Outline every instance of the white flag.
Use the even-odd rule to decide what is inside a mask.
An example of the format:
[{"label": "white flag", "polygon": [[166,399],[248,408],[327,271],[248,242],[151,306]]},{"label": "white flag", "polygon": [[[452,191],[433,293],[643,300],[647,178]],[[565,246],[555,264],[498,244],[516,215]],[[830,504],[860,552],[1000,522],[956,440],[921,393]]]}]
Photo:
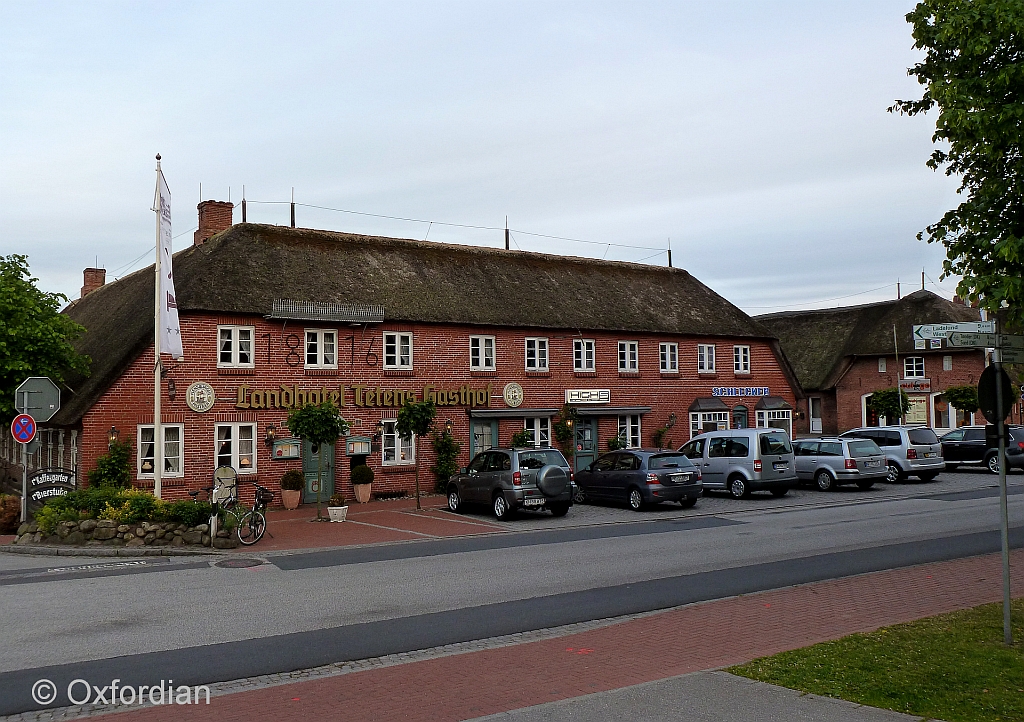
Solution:
[{"label": "white flag", "polygon": [[184,358],[173,280],[172,265],[171,196],[162,171],[159,171],[156,192],[160,231],[159,236],[161,267],[159,276],[160,320],[159,349],[161,353],[168,353],[176,360]]}]

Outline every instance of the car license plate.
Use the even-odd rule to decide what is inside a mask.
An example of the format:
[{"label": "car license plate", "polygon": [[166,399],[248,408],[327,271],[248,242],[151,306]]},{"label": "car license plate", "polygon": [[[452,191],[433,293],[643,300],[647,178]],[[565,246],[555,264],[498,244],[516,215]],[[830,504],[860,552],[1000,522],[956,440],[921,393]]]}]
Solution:
[{"label": "car license plate", "polygon": [[772,467],[776,470],[786,470],[788,467],[788,462],[775,462]]},{"label": "car license plate", "polygon": [[923,455],[927,458],[933,458],[937,456],[937,452],[927,452]]},{"label": "car license plate", "polygon": [[524,506],[541,506],[545,503],[544,499],[536,498],[528,498],[523,501]]},{"label": "car license plate", "polygon": [[675,484],[684,484],[689,481],[690,475],[688,474],[674,474],[669,476],[670,481]]},{"label": "car license plate", "polygon": [[880,462],[877,460],[869,460],[865,462],[865,467],[875,467],[879,466]]}]

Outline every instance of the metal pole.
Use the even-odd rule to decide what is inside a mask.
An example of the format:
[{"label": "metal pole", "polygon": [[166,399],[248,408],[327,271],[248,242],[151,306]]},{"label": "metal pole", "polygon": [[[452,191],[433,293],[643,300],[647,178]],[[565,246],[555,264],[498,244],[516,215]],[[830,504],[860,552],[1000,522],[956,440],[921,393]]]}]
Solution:
[{"label": "metal pole", "polygon": [[1011,608],[1009,555],[1007,490],[1006,475],[1006,450],[1003,400],[1001,352],[998,348],[993,352],[993,363],[995,367],[996,385],[996,430],[998,438],[1000,502],[1001,542],[1003,589],[1003,620],[1004,642],[1007,646],[1012,645]]}]

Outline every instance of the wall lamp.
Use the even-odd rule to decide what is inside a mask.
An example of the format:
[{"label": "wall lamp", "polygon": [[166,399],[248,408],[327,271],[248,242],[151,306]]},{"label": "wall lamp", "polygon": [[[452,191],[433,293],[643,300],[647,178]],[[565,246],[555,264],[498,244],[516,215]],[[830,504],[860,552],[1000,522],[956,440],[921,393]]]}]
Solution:
[{"label": "wall lamp", "polygon": [[666,424],[666,428],[673,428],[677,421],[677,417],[674,411],[669,416],[668,420]]},{"label": "wall lamp", "polygon": [[445,421],[444,428],[446,434],[451,435],[453,431],[453,423],[450,418]]},{"label": "wall lamp", "polygon": [[112,426],[108,433],[108,449],[110,449],[118,439],[120,431],[116,427]]},{"label": "wall lamp", "polygon": [[383,420],[379,420],[375,426],[375,434],[373,438],[374,441],[378,441],[381,439],[384,428]]},{"label": "wall lamp", "polygon": [[271,447],[276,439],[277,437],[277,430],[275,424],[269,424],[266,428],[266,434],[264,439],[266,446]]},{"label": "wall lamp", "polygon": [[176,396],[176,384],[174,379],[170,378],[167,382],[167,388],[168,396],[171,401],[174,401]]}]

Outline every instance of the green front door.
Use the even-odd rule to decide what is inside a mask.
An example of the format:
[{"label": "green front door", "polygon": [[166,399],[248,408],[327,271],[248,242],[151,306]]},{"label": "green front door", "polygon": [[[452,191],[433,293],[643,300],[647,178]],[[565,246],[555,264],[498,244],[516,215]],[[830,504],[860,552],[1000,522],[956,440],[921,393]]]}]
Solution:
[{"label": "green front door", "polygon": [[321,501],[326,502],[334,494],[334,445],[316,445],[304,441],[302,445],[303,461],[303,471],[305,478],[305,488],[303,494],[303,503],[317,503],[317,484],[318,460],[321,454],[323,455]]},{"label": "green front door", "polygon": [[597,435],[597,419],[592,417],[580,417],[576,423],[575,434],[576,446],[574,464],[574,469],[578,472],[586,468],[596,459],[598,454]]}]

